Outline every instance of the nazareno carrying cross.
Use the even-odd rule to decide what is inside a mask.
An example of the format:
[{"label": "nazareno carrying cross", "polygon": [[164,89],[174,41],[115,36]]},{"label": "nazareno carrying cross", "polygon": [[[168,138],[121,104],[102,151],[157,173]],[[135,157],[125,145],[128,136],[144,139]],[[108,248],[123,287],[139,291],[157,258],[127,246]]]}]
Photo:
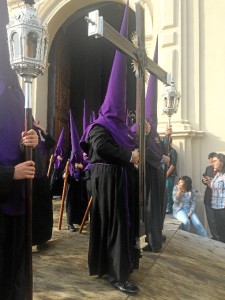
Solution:
[{"label": "nazareno carrying cross", "polygon": [[104,38],[120,51],[124,53],[138,65],[138,72],[136,75],[136,122],[140,124],[138,133],[139,139],[139,151],[140,155],[139,164],[139,192],[140,210],[143,216],[145,193],[145,121],[145,71],[149,72],[166,85],[171,85],[173,77],[159,66],[147,56],[145,48],[145,29],[144,10],[141,0],[135,0],[136,14],[136,33],[138,45],[135,45],[123,36],[102,19],[104,18],[99,16],[99,11],[97,10],[89,13],[88,17],[84,19],[89,23],[88,32],[89,36],[93,35],[97,38],[103,37]]}]

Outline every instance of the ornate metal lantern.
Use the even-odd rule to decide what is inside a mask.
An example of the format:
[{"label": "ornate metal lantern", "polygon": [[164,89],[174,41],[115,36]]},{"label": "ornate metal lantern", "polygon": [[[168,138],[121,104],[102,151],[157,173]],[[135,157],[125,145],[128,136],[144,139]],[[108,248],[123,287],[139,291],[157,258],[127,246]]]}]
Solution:
[{"label": "ornate metal lantern", "polygon": [[171,81],[171,85],[165,87],[165,90],[162,96],[162,109],[163,113],[167,115],[169,119],[169,123],[170,123],[170,119],[173,114],[177,112],[180,99],[180,94],[177,92],[173,81]]},{"label": "ornate metal lantern", "polygon": [[17,13],[11,18],[8,26],[7,27],[8,38],[10,58],[11,67],[22,77],[23,77],[25,81],[30,82],[40,74],[43,74],[45,69],[46,65],[48,42],[48,35],[46,30],[37,14],[36,10],[32,7],[27,0],[24,5],[18,9]]}]

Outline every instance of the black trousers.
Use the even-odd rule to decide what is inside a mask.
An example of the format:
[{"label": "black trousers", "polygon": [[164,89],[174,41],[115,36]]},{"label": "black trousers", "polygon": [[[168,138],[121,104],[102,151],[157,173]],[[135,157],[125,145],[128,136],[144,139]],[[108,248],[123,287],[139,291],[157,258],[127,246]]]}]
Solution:
[{"label": "black trousers", "polygon": [[214,209],[214,213],[216,225],[217,232],[219,237],[219,241],[225,243],[225,208],[223,209]]}]

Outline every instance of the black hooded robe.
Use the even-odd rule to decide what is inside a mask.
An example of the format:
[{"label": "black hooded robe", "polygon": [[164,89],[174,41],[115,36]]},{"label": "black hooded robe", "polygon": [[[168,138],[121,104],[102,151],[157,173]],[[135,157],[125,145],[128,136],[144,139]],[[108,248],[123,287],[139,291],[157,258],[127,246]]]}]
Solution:
[{"label": "black hooded robe", "polygon": [[118,281],[125,282],[128,278],[133,269],[138,267],[138,262],[140,255],[136,245],[139,233],[139,216],[138,193],[138,173],[134,166],[129,163],[131,156],[131,152],[118,145],[104,127],[96,125],[90,130],[88,141],[89,151],[88,156],[92,164],[91,173],[91,188],[93,200],[91,209],[90,228],[90,236],[88,260],[90,275],[97,275],[100,277],[106,274]]},{"label": "black hooded robe", "polygon": [[[145,227],[146,241],[150,246],[152,251],[157,253],[161,251],[162,245],[162,233],[164,218],[165,216],[166,204],[165,175],[160,162],[162,158],[162,155],[160,155],[148,147],[146,149],[146,194],[145,217]],[[164,143],[160,140],[158,146],[162,149],[162,153],[165,153],[166,151]]]}]

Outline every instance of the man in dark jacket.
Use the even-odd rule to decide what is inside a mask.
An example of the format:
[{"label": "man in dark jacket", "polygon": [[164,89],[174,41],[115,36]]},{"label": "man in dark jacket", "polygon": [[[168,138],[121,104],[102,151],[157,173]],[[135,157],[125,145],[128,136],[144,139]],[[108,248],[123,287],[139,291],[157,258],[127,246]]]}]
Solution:
[{"label": "man in dark jacket", "polygon": [[207,185],[207,179],[212,178],[216,175],[216,170],[214,170],[213,165],[213,157],[214,157],[216,153],[215,152],[211,152],[208,156],[208,160],[210,165],[206,167],[206,169],[204,173],[203,174],[202,183],[206,185],[206,188],[204,196],[204,202],[206,213],[208,223],[210,231],[212,235],[212,239],[217,240],[219,240],[219,238],[216,227],[215,222],[214,210],[211,205],[212,197],[212,192],[211,188]]}]

